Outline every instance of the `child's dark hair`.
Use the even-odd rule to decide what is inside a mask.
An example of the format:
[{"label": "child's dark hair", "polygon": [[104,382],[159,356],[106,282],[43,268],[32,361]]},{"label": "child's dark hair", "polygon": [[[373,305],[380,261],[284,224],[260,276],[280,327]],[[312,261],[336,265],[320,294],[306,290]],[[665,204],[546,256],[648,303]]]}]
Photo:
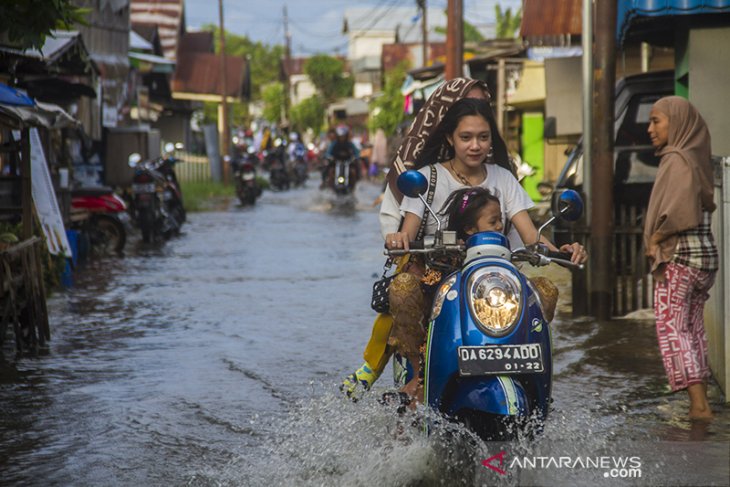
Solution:
[{"label": "child's dark hair", "polygon": [[499,205],[500,203],[499,198],[493,194],[488,189],[481,187],[473,187],[471,188],[464,188],[453,192],[449,197],[442,208],[439,214],[448,216],[448,226],[446,230],[457,231],[457,238],[466,241],[469,236],[466,232],[467,229],[476,227],[480,212],[489,202],[495,202]]}]

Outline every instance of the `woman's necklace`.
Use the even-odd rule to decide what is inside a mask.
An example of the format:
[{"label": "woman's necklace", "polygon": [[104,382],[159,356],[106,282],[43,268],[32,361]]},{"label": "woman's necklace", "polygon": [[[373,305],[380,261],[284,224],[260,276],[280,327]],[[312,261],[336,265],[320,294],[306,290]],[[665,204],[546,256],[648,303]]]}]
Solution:
[{"label": "woman's necklace", "polygon": [[[453,164],[453,159],[449,161],[449,166],[452,172],[463,185],[471,187],[475,185],[470,182],[466,177],[456,170]],[[484,175],[484,179],[480,183],[487,177],[486,173],[486,169],[482,163],[481,167]]]}]

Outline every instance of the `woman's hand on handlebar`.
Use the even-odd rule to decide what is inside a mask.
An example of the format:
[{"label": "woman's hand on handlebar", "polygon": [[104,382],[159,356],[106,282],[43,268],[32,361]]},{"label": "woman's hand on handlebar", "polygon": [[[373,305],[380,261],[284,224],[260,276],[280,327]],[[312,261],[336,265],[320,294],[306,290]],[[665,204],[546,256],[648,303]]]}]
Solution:
[{"label": "woman's hand on handlebar", "polygon": [[385,243],[385,247],[390,250],[409,250],[409,237],[407,232],[397,232],[395,233],[390,233],[386,235]]},{"label": "woman's hand on handlebar", "polygon": [[571,254],[571,262],[575,264],[583,264],[587,261],[588,255],[584,247],[578,242],[575,242],[571,244],[565,244],[560,247],[560,251],[567,252]]}]

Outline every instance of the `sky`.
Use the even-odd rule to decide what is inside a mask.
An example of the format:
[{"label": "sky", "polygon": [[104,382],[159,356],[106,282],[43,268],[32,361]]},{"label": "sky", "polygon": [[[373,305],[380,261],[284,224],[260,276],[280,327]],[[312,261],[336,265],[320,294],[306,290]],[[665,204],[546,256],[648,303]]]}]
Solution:
[{"label": "sky", "polygon": [[[319,53],[343,55],[347,53],[347,36],[342,33],[344,12],[351,8],[373,8],[374,15],[390,6],[411,7],[416,15],[416,0],[223,0],[225,31],[240,35],[245,35],[252,40],[268,44],[285,44],[285,38],[283,16],[283,7],[287,6],[292,52],[294,56],[307,56]],[[463,0],[465,20],[479,27],[494,23],[494,5],[499,2],[503,9],[512,8],[514,13],[521,5],[521,0]],[[207,24],[218,24],[219,16],[217,0],[184,0],[187,29],[192,30],[198,29]],[[426,0],[428,7],[445,10],[449,0]],[[411,22],[410,18],[405,23]]]}]

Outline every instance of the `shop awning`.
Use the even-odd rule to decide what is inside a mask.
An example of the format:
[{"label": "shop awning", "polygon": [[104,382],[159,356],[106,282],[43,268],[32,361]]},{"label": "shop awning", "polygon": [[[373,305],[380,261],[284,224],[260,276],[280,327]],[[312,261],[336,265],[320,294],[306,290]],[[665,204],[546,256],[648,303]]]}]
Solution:
[{"label": "shop awning", "polygon": [[130,65],[142,73],[173,73],[175,70],[175,62],[167,59],[161,56],[151,54],[136,52],[130,52],[128,53]]},{"label": "shop awning", "polygon": [[[722,14],[730,14],[730,0],[619,0],[617,8],[617,40],[620,44],[625,41],[630,30],[635,23],[654,21],[661,22],[660,17],[691,16]],[[673,25],[664,25],[671,30]]]}]

